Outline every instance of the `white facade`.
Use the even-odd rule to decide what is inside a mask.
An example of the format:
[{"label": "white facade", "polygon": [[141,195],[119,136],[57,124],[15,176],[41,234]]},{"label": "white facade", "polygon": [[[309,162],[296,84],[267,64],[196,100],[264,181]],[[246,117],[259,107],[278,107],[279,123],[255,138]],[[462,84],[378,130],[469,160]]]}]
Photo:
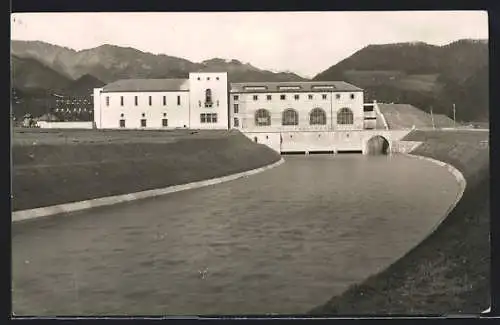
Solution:
[{"label": "white facade", "polygon": [[143,128],[163,128],[168,127],[172,128],[189,126],[189,94],[187,91],[169,92],[102,92],[102,88],[95,90],[94,95],[95,108],[94,117],[97,128],[111,129],[116,128],[138,129]]},{"label": "white facade", "polygon": [[[190,73],[189,79],[139,80],[141,79],[120,80],[100,88],[94,89],[94,119],[97,129],[114,129],[118,128],[131,129],[158,129],[181,128],[206,129],[228,129],[228,109],[227,100],[228,88],[227,73]],[[207,89],[210,94],[211,103],[207,102]]]},{"label": "white facade", "polygon": [[[106,129],[124,128],[129,129],[159,129],[180,128],[203,129],[223,129],[234,128],[250,132],[265,132],[274,130],[287,131],[344,131],[364,129],[366,115],[363,110],[363,90],[344,82],[288,82],[228,83],[227,72],[195,72],[189,74],[189,79],[137,79],[121,80],[94,90],[94,120],[97,128]],[[262,120],[262,111],[270,116],[270,124],[258,122]]]},{"label": "white facade", "polygon": [[[301,130],[360,130],[364,128],[363,95],[362,89],[350,92],[299,92],[295,93],[291,92],[281,93],[278,92],[270,93],[261,92],[257,93],[232,91],[230,98],[230,115],[231,127],[244,130],[255,131],[278,130],[288,131]],[[266,109],[270,114],[271,118],[271,122],[269,126],[256,124],[256,118],[257,110]],[[297,124],[287,125],[283,125],[283,113],[290,109],[295,111],[298,116]],[[348,108],[352,114],[352,123],[346,124],[339,124],[337,116],[342,108]],[[323,111],[325,115],[325,119],[324,124],[317,120],[311,124],[311,113],[314,113],[312,109],[319,109]]]},{"label": "white facade", "polygon": [[199,129],[228,129],[228,84],[227,73],[215,73],[205,72],[203,73],[190,73],[189,78],[189,84],[190,116],[190,128]]}]

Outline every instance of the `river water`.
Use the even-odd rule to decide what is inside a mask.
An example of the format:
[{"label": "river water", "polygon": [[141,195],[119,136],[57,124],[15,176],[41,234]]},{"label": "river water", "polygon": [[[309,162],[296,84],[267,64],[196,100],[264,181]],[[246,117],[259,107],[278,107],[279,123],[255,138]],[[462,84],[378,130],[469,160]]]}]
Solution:
[{"label": "river water", "polygon": [[162,315],[253,314],[302,314],[325,302],[348,287],[385,268],[421,241],[435,226],[455,199],[459,189],[453,176],[440,166],[405,156],[313,155],[309,156],[285,156],[286,162],[278,167],[250,177],[212,186],[124,204],[96,209],[22,224],[14,224],[12,232],[13,308],[16,315]]}]

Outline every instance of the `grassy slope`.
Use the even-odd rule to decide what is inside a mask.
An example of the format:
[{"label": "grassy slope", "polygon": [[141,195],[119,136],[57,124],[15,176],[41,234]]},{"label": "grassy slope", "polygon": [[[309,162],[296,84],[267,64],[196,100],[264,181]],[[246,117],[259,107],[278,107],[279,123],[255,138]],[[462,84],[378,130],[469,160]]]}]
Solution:
[{"label": "grassy slope", "polygon": [[[417,128],[432,128],[433,126],[431,114],[423,111],[411,105],[405,104],[386,104],[380,103],[379,107],[388,124],[390,129],[408,129],[414,126]],[[454,127],[453,120],[444,115],[434,114],[434,126],[438,128]]]},{"label": "grassy slope", "polygon": [[489,230],[490,219],[489,202],[489,148],[479,142],[489,137],[487,132],[469,132],[417,131],[408,135],[406,140],[425,142],[412,153],[419,155],[431,157],[451,164],[462,172],[467,181],[467,186],[462,199],[435,232],[404,257],[384,271],[349,289],[341,295],[333,298],[323,306],[317,308],[310,313],[315,314],[367,315],[372,314],[429,314],[478,313],[490,306],[490,259]]},{"label": "grassy slope", "polygon": [[[95,131],[53,131],[46,133],[14,134],[12,153],[13,165],[12,181],[13,203],[13,210],[19,210],[33,208],[164,187],[227,175],[264,166],[280,159],[279,155],[264,145],[255,144],[238,132],[224,132],[216,131],[191,134],[187,131],[159,132],[133,132],[126,136],[118,131],[99,133]],[[33,138],[38,139],[37,144],[33,146]],[[74,145],[73,139],[78,139],[78,145]]]}]

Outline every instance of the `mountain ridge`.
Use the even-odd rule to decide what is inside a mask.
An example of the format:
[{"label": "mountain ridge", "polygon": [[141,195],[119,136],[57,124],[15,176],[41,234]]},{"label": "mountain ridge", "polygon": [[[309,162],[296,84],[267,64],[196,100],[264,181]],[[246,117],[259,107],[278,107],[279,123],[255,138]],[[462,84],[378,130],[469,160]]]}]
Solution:
[{"label": "mountain ridge", "polygon": [[237,81],[253,81],[269,79],[278,81],[287,80],[307,80],[295,73],[282,72],[275,73],[267,70],[260,69],[250,64],[242,62],[236,59],[229,59],[213,58],[197,63],[181,58],[164,54],[156,54],[139,50],[131,47],[122,47],[117,45],[105,44],[89,49],[76,50],[40,41],[33,41],[11,40],[11,53],[21,57],[25,57],[35,59],[52,68],[58,72],[75,80],[85,74],[89,74],[107,83],[124,78],[174,78],[187,77],[190,72],[213,68],[214,66],[229,72],[230,78]]},{"label": "mountain ridge", "polygon": [[[12,70],[24,72],[13,75],[12,85],[21,93],[29,93],[39,86],[40,93],[52,87],[68,92],[87,93],[93,85],[105,84],[119,79],[138,78],[187,78],[189,72],[204,71],[227,71],[230,82],[275,81],[340,80],[348,82],[365,89],[366,102],[375,99],[380,101],[408,103],[428,112],[432,105],[435,113],[441,113],[450,116],[452,103],[457,103],[457,118],[464,119],[488,119],[488,39],[460,39],[444,45],[434,45],[423,42],[406,42],[368,45],[319,73],[312,78],[305,78],[289,71],[277,72],[258,68],[249,63],[244,63],[236,59],[227,59],[218,57],[196,62],[164,54],[156,54],[132,48],[109,44],[103,44],[93,48],[77,50],[41,41],[11,40]],[[39,75],[44,73],[48,75],[46,83]],[[34,71],[31,81],[27,71]],[[69,85],[76,82],[76,86]]]},{"label": "mountain ridge", "polygon": [[488,41],[483,39],[460,39],[441,46],[431,45],[423,42],[383,44],[372,44],[361,49],[316,75],[312,80],[330,80],[341,79],[365,89],[365,101],[373,100],[411,104],[427,112],[433,109],[434,113],[443,114],[451,117],[453,112],[452,107],[456,104],[457,119],[465,121],[472,120],[488,120],[489,116],[488,89],[488,76],[489,52]]}]

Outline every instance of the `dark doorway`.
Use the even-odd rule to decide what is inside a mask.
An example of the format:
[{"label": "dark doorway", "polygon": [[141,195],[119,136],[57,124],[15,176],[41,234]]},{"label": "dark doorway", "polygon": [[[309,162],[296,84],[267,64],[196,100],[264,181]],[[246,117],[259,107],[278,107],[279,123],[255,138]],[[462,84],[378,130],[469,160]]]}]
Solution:
[{"label": "dark doorway", "polygon": [[378,135],[371,138],[367,141],[366,148],[366,153],[372,155],[385,155],[389,154],[389,148],[390,150],[389,142],[387,139],[382,136]]}]

